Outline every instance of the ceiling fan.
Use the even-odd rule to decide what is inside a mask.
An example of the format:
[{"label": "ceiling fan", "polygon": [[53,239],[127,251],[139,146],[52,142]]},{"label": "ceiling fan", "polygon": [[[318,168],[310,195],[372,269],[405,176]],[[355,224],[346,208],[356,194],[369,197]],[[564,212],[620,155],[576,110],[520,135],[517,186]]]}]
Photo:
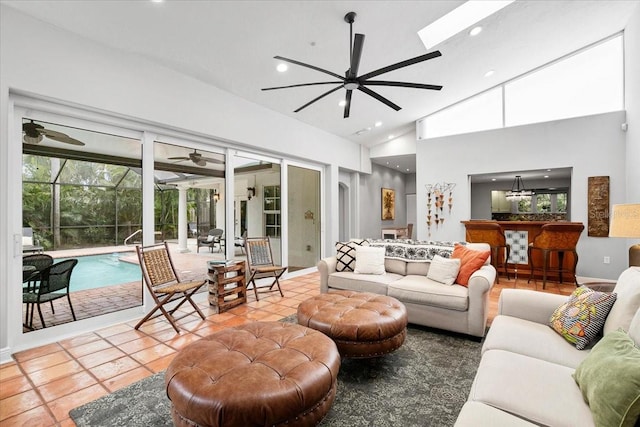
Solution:
[{"label": "ceiling fan", "polygon": [[344,77],[338,74],[315,66],[279,56],[273,58],[312,69],[332,76],[340,80],[336,81],[317,82],[275,87],[263,88],[263,91],[297,87],[333,84],[339,85],[315,98],[294,111],[298,112],[328,95],[342,88],[346,88],[346,96],[344,110],[344,118],[349,118],[352,94],[356,89],[370,96],[397,111],[402,108],[399,106],[367,87],[368,86],[390,86],[434,90],[441,90],[443,86],[437,85],[370,79],[382,74],[418,63],[441,56],[440,51],[435,51],[403,61],[358,76],[358,71],[365,35],[356,33],[354,41],[352,26],[356,16],[356,12],[349,12],[343,18],[350,26],[350,67],[346,72]]},{"label": "ceiling fan", "polygon": [[32,120],[27,123],[23,123],[23,142],[30,144],[39,144],[43,139],[45,137],[55,141],[74,145],[83,146],[86,144],[63,133],[49,129],[48,129]]},{"label": "ceiling fan", "polygon": [[180,160],[178,161],[189,160],[195,164],[199,166],[206,166],[207,162],[220,164],[224,164],[223,160],[212,158],[206,157],[194,150],[193,152],[188,154],[188,157],[181,156],[177,157],[171,157],[167,159],[172,160]]}]

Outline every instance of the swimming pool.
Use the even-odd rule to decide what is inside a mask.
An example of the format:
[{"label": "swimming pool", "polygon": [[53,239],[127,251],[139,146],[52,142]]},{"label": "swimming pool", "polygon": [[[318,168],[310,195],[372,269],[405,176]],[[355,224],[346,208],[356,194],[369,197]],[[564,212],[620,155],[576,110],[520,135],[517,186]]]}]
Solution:
[{"label": "swimming pool", "polygon": [[[96,255],[80,256],[73,259],[78,259],[78,263],[73,270],[71,277],[70,290],[71,292],[121,284],[143,280],[139,265],[122,261],[118,258],[131,254],[126,252],[124,253],[116,253]],[[70,258],[55,259],[56,263]]]}]

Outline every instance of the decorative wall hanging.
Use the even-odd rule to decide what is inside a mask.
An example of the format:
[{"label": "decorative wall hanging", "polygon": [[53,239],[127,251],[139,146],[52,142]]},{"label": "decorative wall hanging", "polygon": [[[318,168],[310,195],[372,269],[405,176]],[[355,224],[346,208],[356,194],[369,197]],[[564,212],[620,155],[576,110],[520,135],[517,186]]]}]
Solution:
[{"label": "decorative wall hanging", "polygon": [[596,176],[594,177],[588,177],[588,236],[597,237],[609,237],[609,176]]},{"label": "decorative wall hanging", "polygon": [[395,190],[386,188],[381,188],[381,214],[382,220],[395,220]]},{"label": "decorative wall hanging", "polygon": [[431,237],[431,230],[432,224],[435,224],[436,229],[444,224],[444,215],[445,197],[447,197],[448,212],[450,216],[453,205],[453,190],[457,184],[451,183],[441,182],[443,183],[427,184],[425,186],[427,193],[427,222],[428,236]]}]

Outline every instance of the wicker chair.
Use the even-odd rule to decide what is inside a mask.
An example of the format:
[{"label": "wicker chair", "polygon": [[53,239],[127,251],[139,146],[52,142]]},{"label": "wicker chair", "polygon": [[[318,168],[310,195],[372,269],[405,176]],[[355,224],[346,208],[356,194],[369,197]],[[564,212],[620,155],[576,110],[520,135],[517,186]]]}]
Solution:
[{"label": "wicker chair", "polygon": [[[191,298],[207,281],[201,280],[186,282],[181,282],[177,274],[166,243],[162,243],[145,247],[135,246],[143,275],[144,281],[155,302],[155,307],[135,326],[136,330],[146,321],[162,315],[169,321],[176,332],[180,333],[176,321],[197,312],[204,321],[205,316]],[[174,318],[173,314],[186,302],[189,302],[194,310],[178,318]],[[179,301],[176,306],[168,311],[164,306],[175,301]],[[161,312],[154,315],[157,311]]]},{"label": "wicker chair", "polygon": [[[284,297],[283,293],[280,286],[279,279],[286,271],[288,267],[279,266],[274,264],[272,254],[269,237],[252,237],[254,238],[245,237],[244,242],[247,260],[249,279],[247,282],[247,290],[251,284],[257,301],[259,301],[258,289],[266,289],[259,292],[262,293],[279,291],[280,295]],[[264,278],[273,278],[273,281],[268,285],[264,285],[258,286],[255,280]]]}]

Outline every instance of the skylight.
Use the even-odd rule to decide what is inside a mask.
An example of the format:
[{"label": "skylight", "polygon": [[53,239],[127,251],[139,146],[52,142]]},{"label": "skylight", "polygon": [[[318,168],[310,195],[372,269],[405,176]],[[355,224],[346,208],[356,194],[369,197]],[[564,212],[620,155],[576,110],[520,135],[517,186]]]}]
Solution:
[{"label": "skylight", "polygon": [[510,4],[516,0],[470,0],[460,6],[419,31],[418,35],[427,49],[430,49],[462,31],[468,28]]}]

